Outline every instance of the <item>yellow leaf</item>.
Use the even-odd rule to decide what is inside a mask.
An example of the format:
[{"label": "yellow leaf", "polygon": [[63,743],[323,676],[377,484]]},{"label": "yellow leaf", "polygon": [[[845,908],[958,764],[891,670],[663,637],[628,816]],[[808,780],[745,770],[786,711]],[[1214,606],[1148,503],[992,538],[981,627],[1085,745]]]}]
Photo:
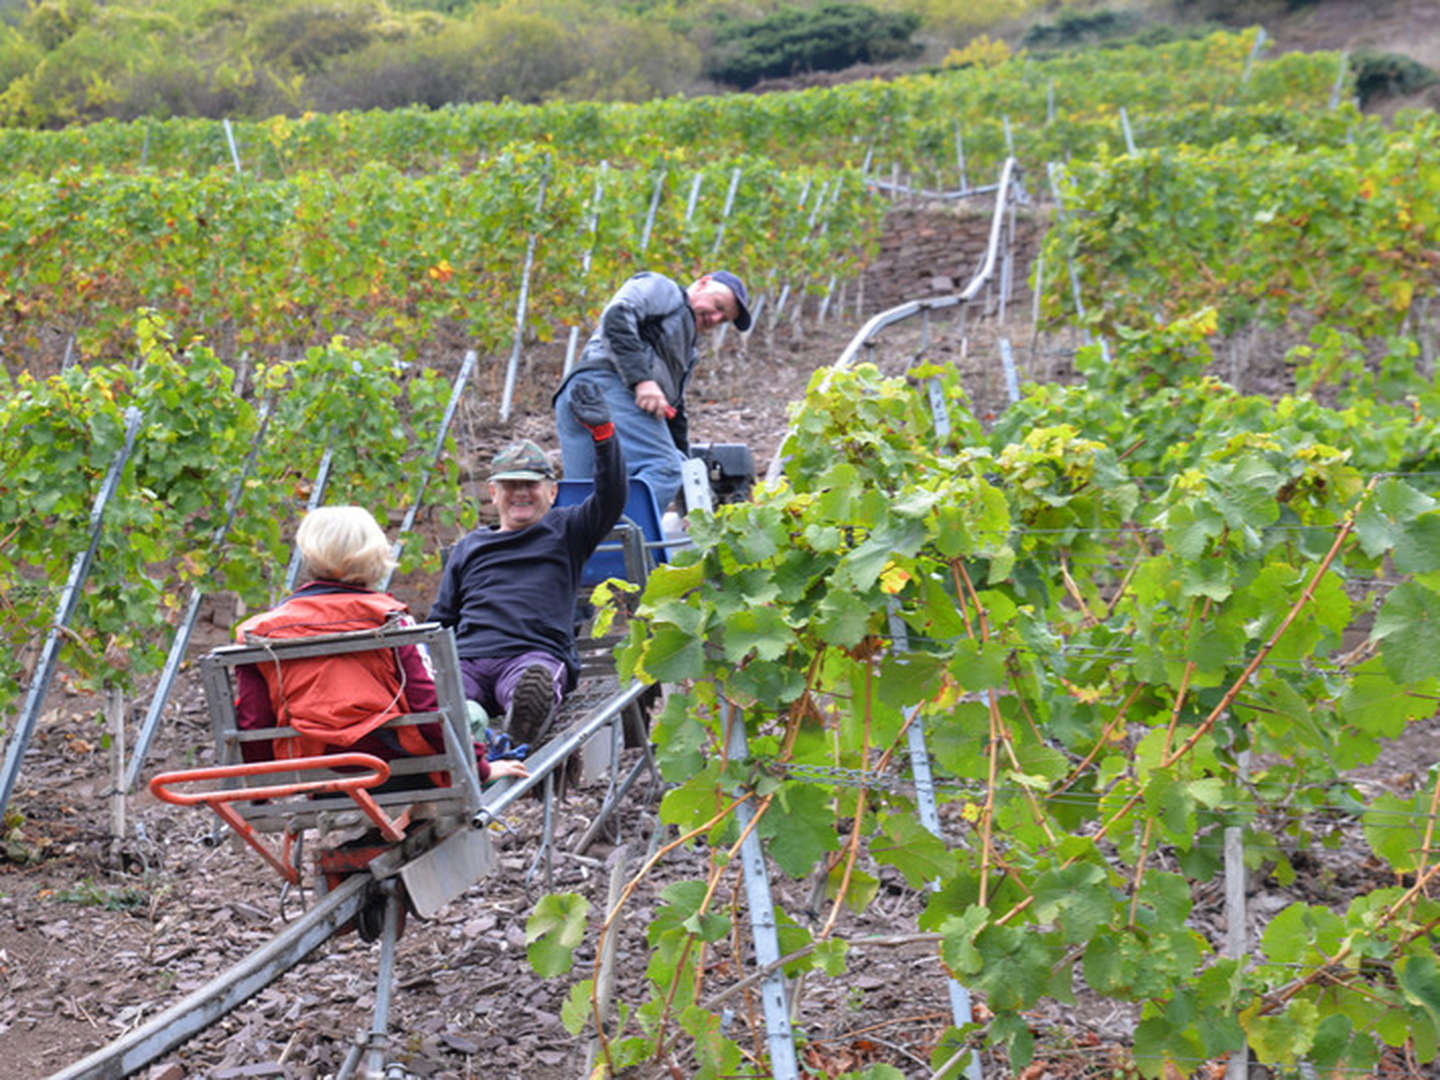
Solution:
[{"label": "yellow leaf", "polygon": [[881,590],[890,595],[898,594],[911,579],[911,574],[890,562],[880,576]]}]

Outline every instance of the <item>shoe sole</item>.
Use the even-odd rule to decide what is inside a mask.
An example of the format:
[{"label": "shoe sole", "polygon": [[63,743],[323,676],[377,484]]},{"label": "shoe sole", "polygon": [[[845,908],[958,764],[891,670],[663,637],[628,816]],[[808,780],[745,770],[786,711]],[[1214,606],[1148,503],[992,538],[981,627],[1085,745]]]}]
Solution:
[{"label": "shoe sole", "polygon": [[526,669],[518,681],[511,705],[507,730],[515,744],[529,743],[533,752],[549,731],[554,713],[553,677],[547,669],[537,665]]}]

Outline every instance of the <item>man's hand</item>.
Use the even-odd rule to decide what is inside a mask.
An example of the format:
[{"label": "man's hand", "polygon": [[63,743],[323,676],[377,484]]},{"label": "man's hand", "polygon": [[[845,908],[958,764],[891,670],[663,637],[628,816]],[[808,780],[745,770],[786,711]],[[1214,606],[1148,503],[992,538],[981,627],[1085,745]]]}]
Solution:
[{"label": "man's hand", "polygon": [[642,380],[634,385],[635,402],[638,408],[660,418],[674,417],[675,411],[655,380]]},{"label": "man's hand", "polygon": [[602,391],[592,383],[579,380],[571,389],[569,401],[572,414],[577,422],[591,431],[592,436],[596,442],[609,438],[613,433],[610,410]]}]

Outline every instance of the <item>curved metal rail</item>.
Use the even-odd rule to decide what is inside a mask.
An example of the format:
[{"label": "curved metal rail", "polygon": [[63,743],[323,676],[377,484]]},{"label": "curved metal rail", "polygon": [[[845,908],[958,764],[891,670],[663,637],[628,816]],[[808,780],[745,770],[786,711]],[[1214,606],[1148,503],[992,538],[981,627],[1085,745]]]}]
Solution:
[{"label": "curved metal rail", "polygon": [[366,900],[366,886],[374,880],[369,874],[357,874],[347,879],[269,943],[138,1028],[69,1067],[53,1074],[49,1080],[112,1080],[131,1075],[208,1027],[296,965],[359,913]]},{"label": "curved metal rail", "polygon": [[[998,259],[1005,212],[1009,206],[1018,168],[1015,157],[1008,157],[1003,164],[999,180],[995,187],[996,197],[985,255],[980,267],[964,289],[949,296],[912,300],[872,316],[851,339],[835,363],[830,366],[817,389],[822,392],[827,389],[834,374],[849,367],[861,349],[872,344],[883,329],[920,314],[971,303],[993,276]],[[767,483],[775,483],[783,470],[782,449],[793,429],[788,430],[770,463],[765,478]]]}]

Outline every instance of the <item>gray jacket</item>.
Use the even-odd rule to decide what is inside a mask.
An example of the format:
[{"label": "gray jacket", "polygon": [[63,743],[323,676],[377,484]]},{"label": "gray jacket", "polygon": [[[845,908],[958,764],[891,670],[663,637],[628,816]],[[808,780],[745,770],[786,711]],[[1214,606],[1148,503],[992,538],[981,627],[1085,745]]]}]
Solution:
[{"label": "gray jacket", "polygon": [[606,370],[616,373],[628,389],[647,379],[655,380],[677,413],[668,422],[672,438],[680,450],[688,450],[688,426],[684,405],[684,391],[698,358],[696,320],[684,289],[663,274],[647,271],[634,275],[623,284],[603,310],[597,328],[586,343],[567,380],[585,371]]}]

